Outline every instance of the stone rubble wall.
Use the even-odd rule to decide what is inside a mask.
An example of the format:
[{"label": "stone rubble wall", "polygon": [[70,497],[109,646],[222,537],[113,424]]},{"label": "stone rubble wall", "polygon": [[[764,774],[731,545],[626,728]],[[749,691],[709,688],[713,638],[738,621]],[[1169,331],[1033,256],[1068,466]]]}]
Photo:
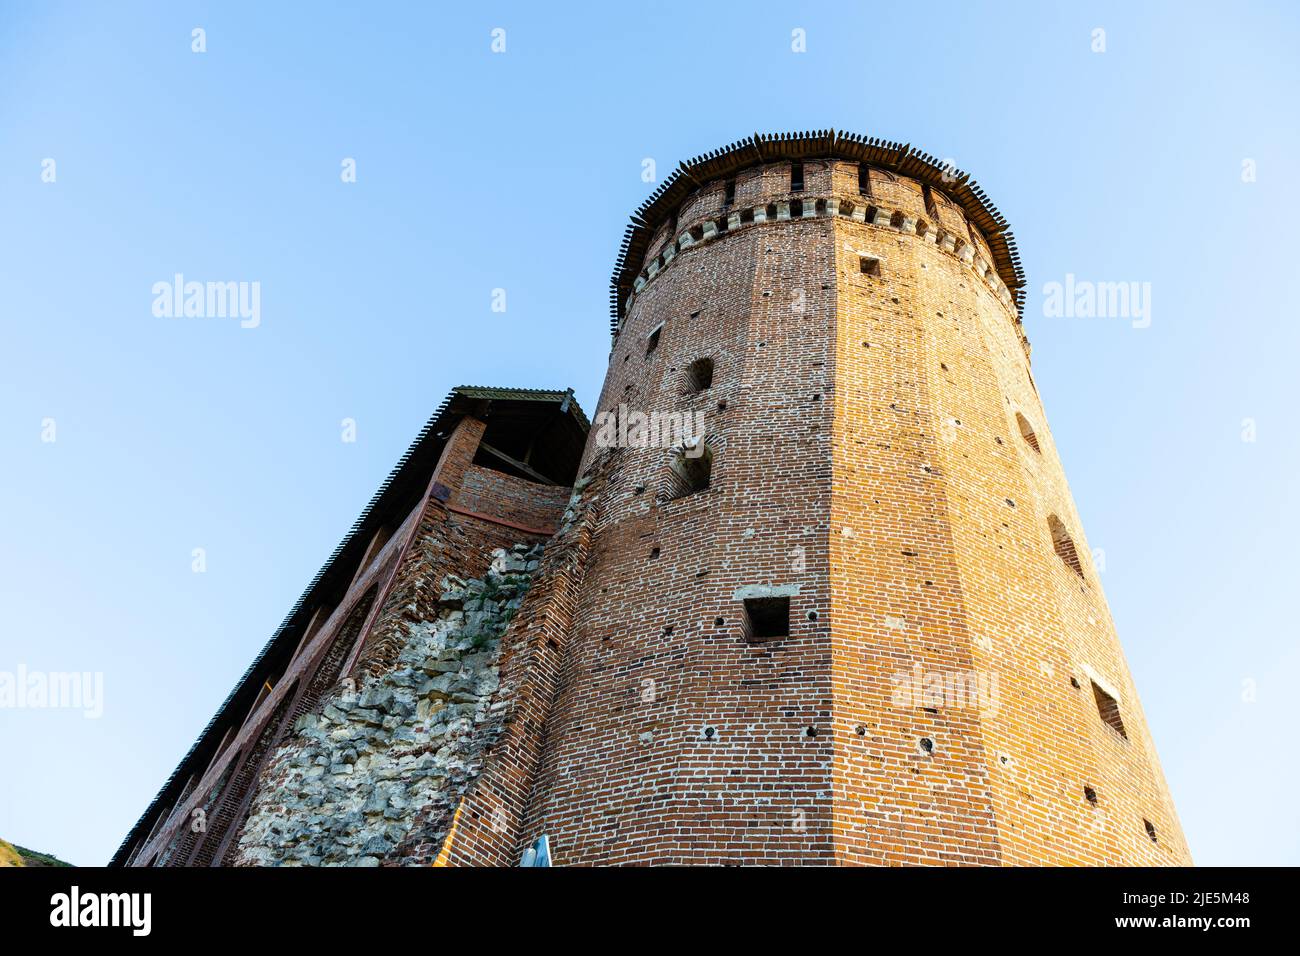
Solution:
[{"label": "stone rubble wall", "polygon": [[515,866],[523,850],[541,833],[530,823],[528,811],[541,769],[551,710],[565,665],[573,611],[584,583],[590,544],[599,518],[601,493],[622,456],[620,449],[605,449],[575,484],[555,534],[546,542],[544,555],[526,599],[501,639],[498,661],[500,684],[492,706],[490,723],[484,728],[482,758],[457,805],[432,806],[423,811],[398,855],[440,866]]},{"label": "stone rubble wall", "polygon": [[506,705],[497,699],[499,642],[520,605],[539,566],[542,547],[517,544],[509,550],[497,548],[485,577],[476,580],[445,576],[435,612],[429,619],[410,623],[392,668],[380,674],[362,674],[359,682],[326,699],[319,713],[305,714],[295,726],[293,736],[270,759],[239,843],[239,865],[394,865],[422,862],[399,852],[416,818],[440,817],[456,805],[478,772],[484,749],[491,746],[493,716]]}]

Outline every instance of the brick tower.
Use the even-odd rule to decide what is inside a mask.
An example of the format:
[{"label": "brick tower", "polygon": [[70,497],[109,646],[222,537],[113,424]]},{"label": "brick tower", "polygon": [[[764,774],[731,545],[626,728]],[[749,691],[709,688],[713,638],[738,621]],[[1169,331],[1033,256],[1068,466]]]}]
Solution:
[{"label": "brick tower", "polygon": [[[459,388],[449,399],[123,844],[114,863],[132,865],[335,863],[514,866],[543,837],[552,864],[1191,864],[1034,384],[1019,313],[1023,280],[1008,227],[972,180],[905,145],[832,132],[750,138],[684,164],[633,217],[613,279],[614,342],[594,428],[566,394]],[[196,838],[195,813],[212,822]]]}]

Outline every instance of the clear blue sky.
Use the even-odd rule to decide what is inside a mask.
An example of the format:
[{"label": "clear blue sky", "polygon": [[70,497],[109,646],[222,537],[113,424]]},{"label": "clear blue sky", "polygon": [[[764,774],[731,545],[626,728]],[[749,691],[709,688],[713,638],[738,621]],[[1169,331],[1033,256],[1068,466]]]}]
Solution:
[{"label": "clear blue sky", "polygon": [[[607,357],[607,282],[628,213],[654,188],[640,179],[646,156],[665,174],[679,161],[753,132],[833,127],[911,142],[972,172],[1014,226],[1030,282],[1026,319],[1038,382],[1091,546],[1107,553],[1103,581],[1195,859],[1202,864],[1300,863],[1296,710],[1297,368],[1296,268],[1298,15],[1293,4],[870,4],[641,4],[564,12],[550,5],[171,3],[4,3],[0,14],[0,670],[102,671],[103,717],[61,710],[0,710],[0,837],[86,864],[104,862],[450,386],[461,383],[574,388],[586,409],[595,402]],[[151,286],[180,272],[193,279],[261,282],[261,324],[154,317]],[[1043,316],[1043,284],[1065,278],[1152,283],[1152,324]],[[356,158],[357,183],[340,182],[343,158]],[[207,53],[191,53],[192,28],[206,29]],[[340,441],[341,419],[357,420],[357,442]],[[506,29],[506,53],[490,52],[492,28]],[[490,311],[492,289],[507,289],[507,312]],[[207,573],[192,573],[192,549],[206,549]],[[807,53],[791,52],[793,29],[806,30]],[[1095,27],[1106,29],[1106,53],[1091,52]],[[1255,419],[1258,440],[1242,442],[1242,419]],[[1242,182],[1242,160],[1256,161],[1257,182]],[[55,159],[56,182],[41,181],[45,158]],[[42,441],[43,420],[54,419],[57,441]]]}]

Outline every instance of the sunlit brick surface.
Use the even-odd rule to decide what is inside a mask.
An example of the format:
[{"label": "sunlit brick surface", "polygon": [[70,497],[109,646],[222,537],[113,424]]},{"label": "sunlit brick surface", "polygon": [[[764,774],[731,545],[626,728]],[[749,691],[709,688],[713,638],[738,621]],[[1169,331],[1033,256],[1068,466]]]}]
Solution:
[{"label": "sunlit brick surface", "polygon": [[[789,163],[774,163],[739,174],[734,209],[824,199],[815,214],[744,224],[675,252],[637,292],[618,335],[599,409],[705,407],[715,461],[710,489],[675,501],[655,501],[669,455],[663,449],[627,449],[607,489],[525,831],[549,834],[559,863],[1188,864],[1190,860],[1034,385],[1016,315],[974,260],[990,253],[957,204],[905,178],[873,169],[870,199],[859,196],[857,163],[807,161],[804,192],[791,195]],[[749,585],[795,585],[789,639],[753,646],[743,639],[736,589]],[[715,181],[684,203],[673,232],[664,227],[649,248],[648,267],[674,237],[725,215],[722,183]],[[963,680],[980,694],[899,701],[899,686],[923,687],[937,677]],[[1117,695],[1128,739],[1103,722],[1090,687],[1094,674]],[[682,372],[701,356],[716,362],[712,388],[683,397]],[[1084,574],[1076,574],[1054,550],[1048,516],[1056,514],[1073,540]],[[1015,413],[1030,422],[1041,452],[1024,441]],[[839,201],[883,212],[855,218]],[[647,358],[647,335],[662,323],[659,344]],[[863,274],[862,258],[878,261],[879,275]]]},{"label": "sunlit brick surface", "polygon": [[[625,245],[615,287],[619,324],[592,430],[566,394],[462,387],[452,394],[437,459],[410,458],[423,497],[413,510],[393,510],[355,567],[341,568],[341,597],[295,619],[293,655],[255,679],[265,689],[250,708],[224,713],[123,847],[131,865],[513,865],[544,834],[556,865],[661,864],[1093,865],[1191,863],[1033,380],[1012,290],[1021,280],[1007,236],[984,237],[971,219],[1003,228],[965,194],[954,200],[914,154],[847,138],[842,149],[882,149],[894,171],[839,158],[804,158],[802,190],[793,191],[790,161],[766,161],[696,181]],[[601,412],[702,415],[703,443],[610,440]],[[801,149],[800,141],[753,141],[742,148]],[[196,811],[214,822],[202,836],[190,829]]]}]

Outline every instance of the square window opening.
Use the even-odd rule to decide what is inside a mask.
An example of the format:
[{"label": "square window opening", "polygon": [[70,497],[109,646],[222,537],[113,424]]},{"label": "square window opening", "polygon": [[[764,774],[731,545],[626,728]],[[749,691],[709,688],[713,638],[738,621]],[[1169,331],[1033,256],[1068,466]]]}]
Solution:
[{"label": "square window opening", "polygon": [[782,639],[789,636],[790,624],[790,599],[786,597],[746,598],[744,602],[747,619],[746,636],[750,642],[761,642]]}]

